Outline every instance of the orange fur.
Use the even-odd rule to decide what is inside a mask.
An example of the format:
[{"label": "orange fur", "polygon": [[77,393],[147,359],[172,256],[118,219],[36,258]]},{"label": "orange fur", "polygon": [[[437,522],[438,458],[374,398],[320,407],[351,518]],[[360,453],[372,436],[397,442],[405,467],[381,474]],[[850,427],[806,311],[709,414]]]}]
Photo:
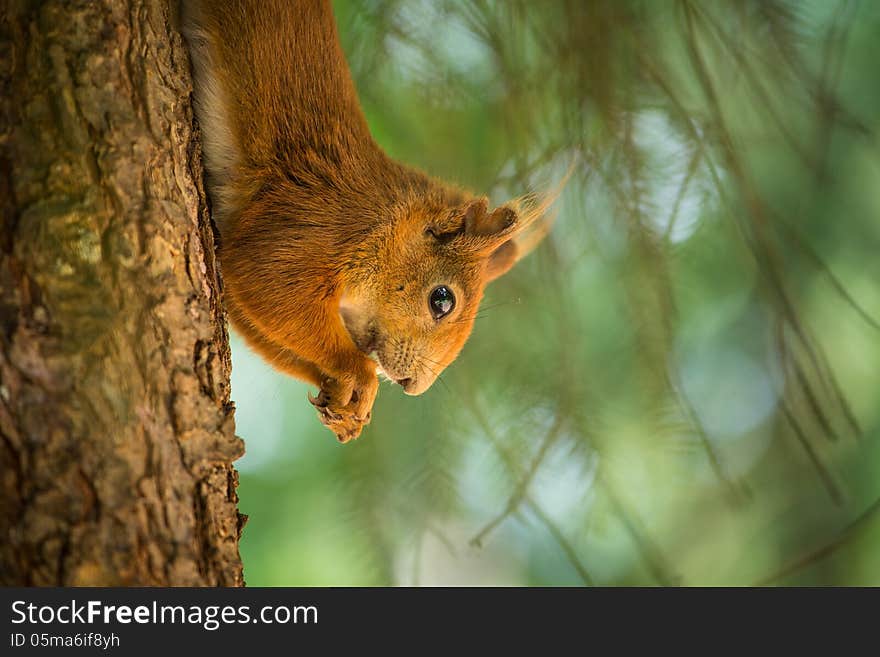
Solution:
[{"label": "orange fur", "polygon": [[[185,0],[185,28],[193,60],[196,111],[202,127],[208,186],[221,236],[220,256],[230,319],[249,344],[275,367],[321,388],[313,402],[321,419],[343,442],[357,437],[368,421],[378,385],[377,367],[411,394],[421,394],[458,354],[469,335],[486,282],[506,272],[522,254],[515,239],[538,218],[538,213],[520,212],[514,203],[489,212],[486,201],[390,159],[370,136],[336,32],[331,6],[327,0]],[[437,286],[446,286],[456,296],[453,311],[438,319],[432,314],[428,297]]]}]

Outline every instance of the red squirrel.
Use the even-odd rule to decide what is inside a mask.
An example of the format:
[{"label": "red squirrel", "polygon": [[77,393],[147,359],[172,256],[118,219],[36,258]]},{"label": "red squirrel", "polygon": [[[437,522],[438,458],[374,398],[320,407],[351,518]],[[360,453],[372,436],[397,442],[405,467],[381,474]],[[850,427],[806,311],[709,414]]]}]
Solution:
[{"label": "red squirrel", "polygon": [[320,389],[317,397],[308,396],[323,422],[343,442],[355,439],[369,421],[378,386],[377,370],[412,395],[422,394],[457,356],[468,337],[486,284],[506,272],[546,231],[537,230],[548,204],[515,200],[490,211],[487,199],[430,177],[387,156],[371,137],[339,40],[330,0],[184,0],[184,26],[193,62],[195,112],[201,127],[207,187],[220,236],[219,257],[225,284],[225,301],[233,327],[273,366]]}]

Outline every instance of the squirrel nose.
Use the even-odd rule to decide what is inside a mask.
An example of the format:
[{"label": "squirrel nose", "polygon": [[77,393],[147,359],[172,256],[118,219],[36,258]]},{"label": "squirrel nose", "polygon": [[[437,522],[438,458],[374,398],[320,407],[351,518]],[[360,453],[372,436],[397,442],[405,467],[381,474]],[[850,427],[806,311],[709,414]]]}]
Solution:
[{"label": "squirrel nose", "polygon": [[404,388],[405,388],[411,383],[412,379],[410,378],[405,378],[397,380],[397,383]]}]

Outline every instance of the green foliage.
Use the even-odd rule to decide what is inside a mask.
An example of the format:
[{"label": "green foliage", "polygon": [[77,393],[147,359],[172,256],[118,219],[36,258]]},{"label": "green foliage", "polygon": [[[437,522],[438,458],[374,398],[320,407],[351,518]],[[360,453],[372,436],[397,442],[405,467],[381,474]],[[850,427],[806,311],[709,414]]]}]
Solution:
[{"label": "green foliage", "polygon": [[304,386],[273,373],[239,343],[234,344],[233,398],[248,453],[241,462],[241,510],[251,516],[241,544],[249,584],[773,584],[880,584],[880,325],[880,163],[876,131],[880,126],[880,90],[874,70],[880,54],[880,10],[875,3],[698,2],[417,2],[335,2],[342,39],[375,137],[392,155],[491,196],[494,201],[552,187],[575,162],[552,235],[510,274],[491,286],[469,345],[429,392],[413,399],[387,384],[381,388],[371,425],[357,443],[339,447],[313,416]]}]

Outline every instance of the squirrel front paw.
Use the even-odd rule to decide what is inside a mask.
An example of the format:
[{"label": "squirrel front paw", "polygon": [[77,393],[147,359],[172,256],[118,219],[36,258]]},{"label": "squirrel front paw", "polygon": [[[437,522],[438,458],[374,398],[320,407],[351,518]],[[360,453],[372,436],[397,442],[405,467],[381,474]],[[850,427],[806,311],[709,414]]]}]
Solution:
[{"label": "squirrel front paw", "polygon": [[371,421],[371,411],[378,389],[378,380],[373,373],[358,380],[351,378],[327,378],[322,382],[321,389],[316,397],[308,396],[309,400],[316,408],[321,422],[336,434],[338,440],[343,443],[357,438],[366,424]]}]

